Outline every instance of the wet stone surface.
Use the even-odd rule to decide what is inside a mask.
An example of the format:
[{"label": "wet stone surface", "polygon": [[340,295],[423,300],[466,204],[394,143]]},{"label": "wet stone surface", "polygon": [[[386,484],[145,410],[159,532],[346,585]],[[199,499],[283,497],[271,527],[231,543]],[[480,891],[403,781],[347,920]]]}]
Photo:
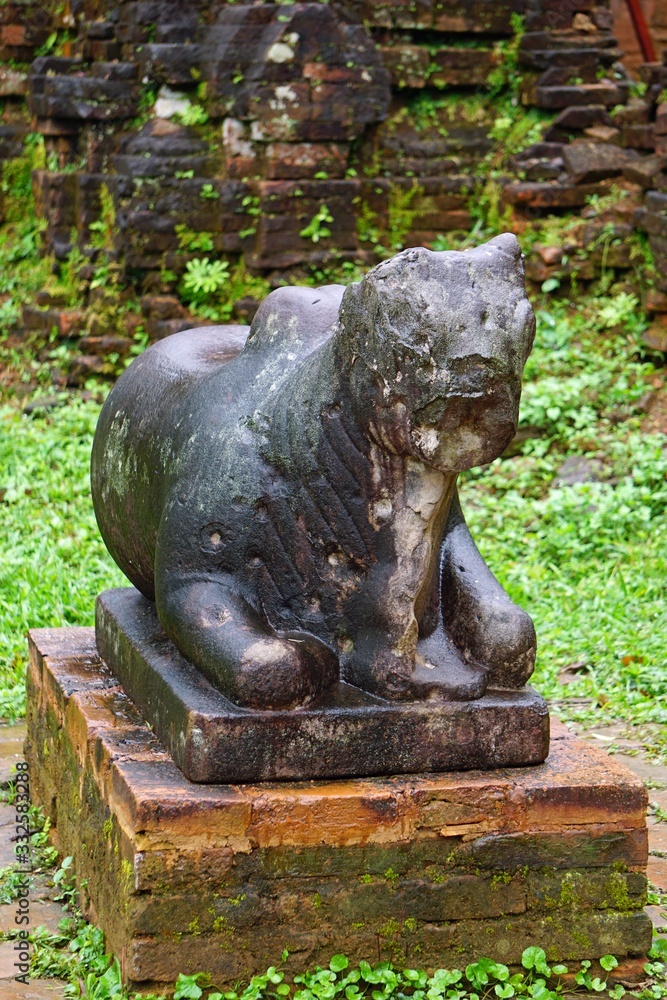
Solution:
[{"label": "wet stone surface", "polygon": [[0,978],[0,1000],[57,1000],[64,995],[65,984],[56,980],[32,980],[27,986],[12,979]]},{"label": "wet stone surface", "polygon": [[[621,727],[600,727],[583,733],[582,737],[598,746],[619,746],[622,752],[613,752],[613,759],[622,763],[645,783],[649,798],[649,814],[647,819],[649,852],[647,875],[650,884],[658,893],[667,895],[667,822],[656,814],[655,805],[660,810],[667,810],[667,765],[650,760],[643,751],[643,744],[638,740],[633,740],[632,735],[617,735],[627,730]],[[667,905],[653,904],[646,908],[655,930],[661,933],[667,933]]]},{"label": "wet stone surface", "polygon": [[23,745],[26,733],[25,723],[21,722],[11,726],[0,726],[0,785],[7,783],[10,779],[17,762],[23,759]]},{"label": "wet stone surface", "polygon": [[[16,952],[12,941],[3,939],[16,928],[16,901],[0,905],[0,1000],[56,1000],[63,995],[64,983],[51,979],[33,981],[26,985],[16,981]],[[52,934],[58,933],[58,923],[68,915],[59,902],[53,900],[54,890],[48,876],[37,874],[30,877],[30,931],[43,927]],[[22,722],[13,725],[0,725],[0,784],[5,788],[10,785],[17,762],[25,760],[23,749],[27,726]],[[0,801],[0,869],[15,864],[14,840],[16,817],[13,805]]]}]

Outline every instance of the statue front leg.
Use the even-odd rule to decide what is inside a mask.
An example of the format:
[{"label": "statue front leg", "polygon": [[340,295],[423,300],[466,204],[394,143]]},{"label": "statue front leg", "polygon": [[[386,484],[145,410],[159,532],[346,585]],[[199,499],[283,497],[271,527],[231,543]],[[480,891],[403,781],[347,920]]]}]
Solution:
[{"label": "statue front leg", "polygon": [[512,601],[487,566],[470,534],[461,509],[458,495],[454,495],[442,547],[442,613],[445,630],[467,661],[478,663],[488,668],[488,687],[521,688],[527,681],[535,668],[536,636],[532,620],[526,612]]},{"label": "statue front leg", "polygon": [[260,617],[242,597],[232,591],[228,583],[205,577],[181,577],[177,572],[156,574],[156,602],[158,617],[167,634],[179,649],[207,678],[218,689],[237,705],[258,709],[290,709],[305,705],[313,701],[338,679],[339,668],[337,658],[325,645],[309,634],[278,636],[270,631]]}]

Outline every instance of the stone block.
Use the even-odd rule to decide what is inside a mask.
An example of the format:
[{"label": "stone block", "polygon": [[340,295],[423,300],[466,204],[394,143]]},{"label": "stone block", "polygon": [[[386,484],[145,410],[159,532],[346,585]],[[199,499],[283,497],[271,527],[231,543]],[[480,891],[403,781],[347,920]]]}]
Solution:
[{"label": "stone block", "polygon": [[19,47],[30,45],[29,36],[29,28],[21,24],[5,24],[0,27],[0,44],[12,47]]},{"label": "stone block", "polygon": [[77,179],[75,174],[70,174],[37,170],[33,172],[32,187],[38,213],[49,221],[49,225],[54,228],[73,228],[76,224]]},{"label": "stone block", "polygon": [[[521,54],[547,50],[570,52],[594,48],[606,51],[611,50],[611,60],[615,61],[618,57],[618,52],[616,38],[607,28],[592,32],[575,32],[570,30],[570,26],[561,22],[560,26],[554,22],[553,17],[554,12],[553,7],[546,19],[546,23],[541,26],[534,22],[523,36],[521,42]],[[568,14],[563,8],[561,0],[556,0],[556,4],[560,9],[560,13]]]},{"label": "stone block", "polygon": [[107,362],[102,356],[90,354],[92,355],[81,355],[73,357],[67,373],[66,384],[70,387],[80,387],[84,385],[88,378],[103,374],[107,369]]},{"label": "stone block", "polygon": [[313,178],[315,174],[324,173],[329,177],[338,179],[343,177],[347,166],[348,145],[339,143],[270,143],[266,149],[266,160],[267,164],[266,175],[269,180]]},{"label": "stone block", "polygon": [[158,82],[173,85],[191,85],[198,72],[202,56],[202,48],[195,44],[161,44],[144,45],[139,54],[140,63],[144,74]]},{"label": "stone block", "polygon": [[493,48],[466,48],[444,47],[437,50],[432,57],[429,69],[430,73],[428,80],[429,85],[440,87],[445,86],[470,87],[486,85],[489,75],[499,64],[499,56]]},{"label": "stone block", "polygon": [[621,175],[625,166],[639,157],[635,150],[628,150],[612,145],[602,143],[576,142],[564,147],[562,156],[567,170],[575,184],[589,184],[594,182]]},{"label": "stone block", "polygon": [[654,351],[667,353],[667,314],[659,314],[654,320],[646,331],[642,334],[642,338],[647,347]]},{"label": "stone block", "polygon": [[519,206],[530,206],[541,209],[556,208],[571,208],[584,206],[591,195],[599,195],[605,193],[607,189],[601,184],[563,184],[544,182],[512,182],[505,187],[503,197],[508,203]]},{"label": "stone block", "polygon": [[547,110],[556,110],[575,106],[602,105],[606,107],[612,107],[623,102],[623,91],[618,85],[608,81],[596,83],[578,85],[546,86],[542,87],[538,86],[536,94],[536,103],[538,107]]},{"label": "stone block", "polygon": [[88,38],[107,41],[115,38],[115,26],[113,22],[109,21],[90,21],[81,25],[80,29]]},{"label": "stone block", "polygon": [[0,67],[0,97],[22,97],[26,95],[27,91],[27,74],[14,70],[8,67]]},{"label": "stone block", "polygon": [[513,13],[524,14],[525,4],[519,0],[498,0],[491,5],[482,0],[433,0],[433,30],[440,32],[470,32],[495,35],[509,35],[513,33],[512,18]]},{"label": "stone block", "polygon": [[[597,47],[589,41],[587,48],[574,45],[562,48],[529,48],[530,34],[523,38],[528,42],[522,43],[519,53],[519,60],[522,65],[532,70],[544,70],[555,66],[568,67],[575,75],[581,69],[586,69],[592,66],[610,66],[622,56],[621,50]],[[548,35],[544,42],[545,46],[559,38],[555,35]],[[539,40],[545,36],[538,36]]]},{"label": "stone block", "polygon": [[406,87],[421,89],[426,85],[430,63],[429,51],[424,46],[408,43],[399,45],[385,45],[380,48],[384,65],[390,72],[392,85],[399,88]]},{"label": "stone block", "polygon": [[656,143],[656,137],[653,123],[649,124],[633,124],[624,126],[621,130],[620,143],[625,148],[644,150],[651,150],[655,149]]},{"label": "stone block", "polygon": [[158,621],[154,605],[131,588],[103,592],[96,605],[96,634],[100,653],[146,716],[185,774],[193,781],[247,781],[383,774],[393,769],[397,773],[495,767],[540,762],[548,752],[548,721],[545,702],[529,688],[514,692],[489,691],[485,697],[469,702],[451,702],[442,704],[385,702],[342,683],[316,705],[294,712],[264,712],[237,708],[209,684],[166,638]]},{"label": "stone block", "polygon": [[405,0],[399,0],[395,2],[367,0],[342,0],[341,6],[357,19],[374,28],[429,29],[433,28],[433,0],[420,0],[416,3]]},{"label": "stone block", "polygon": [[631,98],[627,105],[614,109],[613,120],[614,124],[619,126],[632,125],[642,125],[648,123],[651,115],[651,106],[646,100],[639,98]]},{"label": "stone block", "polygon": [[656,214],[667,215],[667,193],[651,190],[646,193],[644,205],[645,204],[646,209]]},{"label": "stone block", "polygon": [[667,134],[667,103],[662,103],[657,106],[654,126],[656,135],[663,135]]},{"label": "stone block", "polygon": [[111,354],[115,354],[123,358],[128,356],[131,350],[134,345],[132,340],[126,337],[111,335],[96,335],[81,338],[78,345],[79,349],[89,355],[93,355],[102,357],[106,357]]},{"label": "stone block", "polygon": [[52,819],[61,849],[74,857],[78,879],[88,879],[85,908],[103,928],[108,947],[123,960],[124,976],[136,988],[161,990],[180,973],[208,972],[221,987],[264,970],[288,947],[287,973],[318,963],[326,968],[332,954],[343,950],[353,962],[381,957],[426,967],[458,966],[487,953],[511,965],[519,965],[522,949],[538,940],[552,961],[594,959],[611,952],[619,958],[621,977],[651,945],[651,922],[644,913],[647,794],[641,781],[602,751],[580,742],[555,722],[548,761],[535,767],[345,780],[227,786],[192,785],[182,775],[97,654],[92,628],[40,629],[32,634],[29,678],[27,754],[35,799]]},{"label": "stone block", "polygon": [[651,211],[647,208],[639,208],[635,214],[635,219],[637,226],[650,234],[659,237],[663,239],[667,239],[667,214],[662,214],[656,211]]},{"label": "stone block", "polygon": [[659,176],[661,168],[660,158],[657,156],[642,156],[641,159],[631,161],[623,167],[623,176],[634,184],[638,184],[645,189],[653,187],[654,179]]},{"label": "stone block", "polygon": [[574,85],[580,86],[596,83],[596,67],[591,60],[591,64],[582,64],[578,70],[574,71],[568,66],[550,66],[538,79],[537,86],[550,88]]},{"label": "stone block", "polygon": [[598,125],[610,126],[615,123],[604,104],[588,105],[567,107],[558,114],[546,131],[545,137],[550,141],[566,140],[574,132],[580,131]]},{"label": "stone block", "polygon": [[56,335],[62,339],[67,339],[79,335],[85,327],[86,317],[84,311],[75,309],[41,309],[34,306],[24,306],[22,312],[22,322],[25,329],[41,331],[46,337],[55,331]]}]

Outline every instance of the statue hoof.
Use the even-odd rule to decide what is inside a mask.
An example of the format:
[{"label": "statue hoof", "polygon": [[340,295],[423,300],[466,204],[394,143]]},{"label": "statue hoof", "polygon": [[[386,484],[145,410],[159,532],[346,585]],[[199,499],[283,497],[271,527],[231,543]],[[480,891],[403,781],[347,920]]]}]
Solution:
[{"label": "statue hoof", "polygon": [[267,637],[258,639],[247,648],[234,674],[234,690],[228,696],[239,706],[264,710],[287,710],[305,706],[317,700],[333,684],[338,680],[339,669],[336,657],[324,644],[309,635],[290,638]]},{"label": "statue hoof", "polygon": [[488,681],[488,673],[486,669],[474,664],[467,664],[459,660],[450,661],[445,665],[434,665],[418,654],[416,660],[415,668],[410,678],[409,688],[411,697],[415,700],[448,701],[466,701],[478,699],[484,695]]}]

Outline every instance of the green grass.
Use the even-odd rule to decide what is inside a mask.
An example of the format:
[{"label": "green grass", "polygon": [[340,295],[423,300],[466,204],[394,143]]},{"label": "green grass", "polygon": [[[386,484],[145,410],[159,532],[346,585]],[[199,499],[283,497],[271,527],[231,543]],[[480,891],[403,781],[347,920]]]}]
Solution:
[{"label": "green grass", "polygon": [[124,579],[108,554],[98,532],[91,503],[88,470],[91,443],[99,408],[95,403],[72,402],[43,417],[26,417],[16,406],[6,405],[0,411],[0,536],[2,549],[0,559],[0,716],[12,719],[24,713],[24,677],[27,658],[26,632],[29,628],[92,624],[94,597],[101,589],[121,583]]}]

